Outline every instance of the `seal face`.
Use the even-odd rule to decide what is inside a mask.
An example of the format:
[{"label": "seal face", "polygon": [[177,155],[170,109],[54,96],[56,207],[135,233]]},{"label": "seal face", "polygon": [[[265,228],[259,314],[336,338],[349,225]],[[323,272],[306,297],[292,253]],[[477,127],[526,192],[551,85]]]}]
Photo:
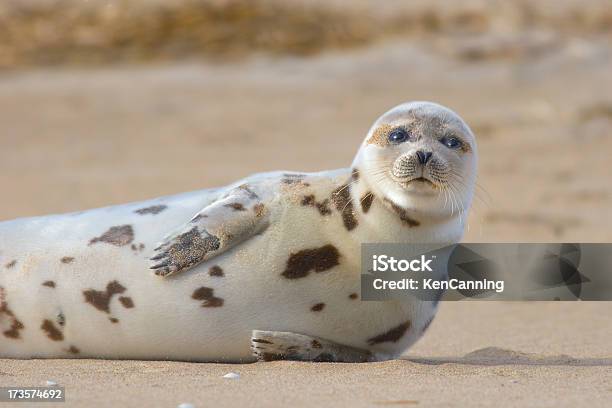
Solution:
[{"label": "seal face", "polygon": [[382,115],[369,130],[350,168],[313,173],[279,172],[256,174],[225,187],[79,213],[0,222],[0,357],[92,357],[236,362],[243,361],[286,359],[313,361],[371,361],[396,357],[420,337],[434,318],[437,302],[411,299],[401,302],[360,302],[360,246],[365,242],[434,243],[449,244],[460,239],[476,176],[476,144],[470,128],[451,110],[429,102],[404,103]]},{"label": "seal face", "polygon": [[356,160],[360,162],[360,169],[376,194],[383,196],[388,205],[406,220],[408,212],[416,212],[436,216],[444,216],[466,211],[471,205],[473,185],[475,183],[477,160],[475,153],[476,147],[474,136],[467,124],[455,113],[449,109],[430,102],[412,102],[397,106],[381,116],[371,128]]}]

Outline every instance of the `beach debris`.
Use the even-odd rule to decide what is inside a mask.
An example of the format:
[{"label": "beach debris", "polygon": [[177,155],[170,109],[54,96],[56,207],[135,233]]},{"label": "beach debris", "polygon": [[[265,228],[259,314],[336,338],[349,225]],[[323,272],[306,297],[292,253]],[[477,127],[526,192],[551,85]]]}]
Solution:
[{"label": "beach debris", "polygon": [[189,403],[182,403],[178,405],[177,408],[195,408],[195,406],[193,404]]},{"label": "beach debris", "polygon": [[237,373],[233,372],[229,372],[223,376],[223,378],[230,379],[239,379],[240,377],[241,376]]},{"label": "beach debris", "polygon": [[56,381],[48,380],[46,382],[46,386],[50,387],[55,386],[59,385],[58,384]]}]

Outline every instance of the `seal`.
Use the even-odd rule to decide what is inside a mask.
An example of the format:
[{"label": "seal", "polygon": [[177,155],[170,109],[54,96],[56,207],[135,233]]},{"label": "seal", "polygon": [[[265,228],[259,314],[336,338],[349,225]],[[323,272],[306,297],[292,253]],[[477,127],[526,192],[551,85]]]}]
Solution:
[{"label": "seal", "polygon": [[430,325],[438,302],[409,299],[404,301],[370,302],[360,301],[360,244],[367,242],[442,243],[458,242],[463,234],[465,214],[471,203],[477,165],[476,144],[471,130],[457,114],[435,103],[415,102],[400,105],[383,114],[370,128],[350,168],[317,173],[277,172],[254,175],[222,188],[210,189],[134,203],[69,214],[19,219],[0,223],[0,358],[63,358],[160,359],[231,362],[284,359],[316,361],[370,361],[395,358],[417,340]]}]

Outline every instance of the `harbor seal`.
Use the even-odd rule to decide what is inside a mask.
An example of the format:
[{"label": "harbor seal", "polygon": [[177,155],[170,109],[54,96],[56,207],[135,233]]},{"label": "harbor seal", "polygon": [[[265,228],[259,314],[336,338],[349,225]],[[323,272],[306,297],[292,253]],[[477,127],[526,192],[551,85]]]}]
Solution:
[{"label": "harbor seal", "polygon": [[452,111],[434,103],[414,102],[400,105],[383,114],[370,128],[350,168],[317,173],[275,172],[254,175],[222,188],[209,189],[141,202],[68,214],[19,219],[0,223],[0,358],[65,358],[160,359],[230,362],[283,359],[318,361],[369,361],[395,358],[420,337],[433,319],[437,302],[417,300],[374,302],[360,301],[360,245],[365,242],[444,243],[459,242],[464,229],[465,213],[471,203],[476,173],[476,143],[470,128]]}]

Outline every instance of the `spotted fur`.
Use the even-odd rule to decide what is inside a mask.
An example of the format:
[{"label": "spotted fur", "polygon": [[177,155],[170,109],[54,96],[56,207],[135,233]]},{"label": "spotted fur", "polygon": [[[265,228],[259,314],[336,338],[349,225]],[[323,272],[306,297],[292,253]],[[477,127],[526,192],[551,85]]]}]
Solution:
[{"label": "spotted fur", "polygon": [[134,233],[132,225],[123,225],[121,226],[116,226],[112,227],[107,231],[100,236],[91,239],[88,245],[92,245],[98,243],[105,243],[120,247],[122,246],[129,245],[134,239]]},{"label": "spotted fur", "polygon": [[374,199],[374,195],[373,193],[368,191],[361,197],[360,201],[363,213],[367,213],[370,209]]},{"label": "spotted fur", "polygon": [[340,253],[335,246],[328,244],[318,248],[306,249],[291,254],[287,262],[287,266],[282,274],[285,278],[292,279],[304,278],[312,271],[319,273],[331,269],[339,264]]},{"label": "spotted fur", "polygon": [[57,328],[51,320],[46,319],[42,322],[41,327],[41,329],[46,333],[47,337],[53,341],[63,341],[64,337],[62,331]]},{"label": "spotted fur", "polygon": [[395,128],[388,124],[382,124],[375,129],[372,133],[369,139],[366,140],[366,144],[370,144],[375,145],[381,147],[385,147],[389,145],[388,134]]},{"label": "spotted fur", "polygon": [[137,245],[136,244],[132,244],[131,247],[132,251],[137,252],[141,252],[145,249],[145,245],[142,243],[141,243]]},{"label": "spotted fur", "polygon": [[19,320],[17,318],[15,314],[9,307],[8,303],[6,299],[6,293],[4,288],[0,286],[0,318],[3,314],[7,318],[10,324],[8,329],[3,331],[4,336],[11,339],[20,339],[21,337],[20,332],[25,329],[24,324]]},{"label": "spotted fur", "polygon": [[259,195],[254,192],[249,185],[245,184],[243,184],[237,187],[245,192],[246,192],[249,199],[255,200],[260,198]]},{"label": "spotted fur", "polygon": [[123,307],[127,309],[130,309],[135,307],[134,303],[131,297],[123,296],[122,296],[118,298]]},{"label": "spotted fur", "polygon": [[169,206],[161,204],[163,205],[155,205],[135,210],[134,212],[137,214],[142,215],[148,215],[146,214],[156,215],[162,212],[168,208],[168,207]]},{"label": "spotted fur", "polygon": [[281,178],[281,183],[287,185],[292,185],[304,187],[309,187],[310,183],[306,182],[303,180],[306,176],[302,174],[284,174],[282,180]]},{"label": "spotted fur", "polygon": [[253,211],[255,212],[255,216],[258,218],[262,217],[265,213],[265,205],[262,203],[258,203],[253,206]]},{"label": "spotted fur", "polygon": [[90,289],[83,291],[85,302],[90,304],[98,310],[106,313],[110,313],[110,303],[113,296],[124,293],[127,290],[119,282],[115,280],[108,283],[105,291],[101,291]]},{"label": "spotted fur", "polygon": [[321,215],[331,215],[331,209],[329,208],[330,200],[326,199],[320,202],[317,202],[314,194],[310,194],[304,196],[301,202],[301,206],[308,206],[313,207],[317,209]]},{"label": "spotted fur", "polygon": [[223,205],[226,207],[231,208],[236,211],[244,211],[246,210],[243,204],[239,203],[230,203]]},{"label": "spotted fur", "polygon": [[403,225],[410,227],[416,227],[420,226],[420,222],[414,219],[408,215],[407,211],[391,201],[385,198],[384,202],[385,201],[393,210],[399,217]]},{"label": "spotted fur", "polygon": [[340,211],[345,228],[350,231],[357,227],[358,223],[350,193],[350,185],[344,184],[336,189],[332,194],[331,199],[335,206],[336,210]]},{"label": "spotted fur", "polygon": [[71,354],[75,354],[75,355],[80,353],[80,349],[73,345],[71,345],[66,351]]},{"label": "spotted fur", "polygon": [[224,276],[224,272],[222,268],[216,264],[209,269],[209,276],[218,277],[222,277]]},{"label": "spotted fur", "polygon": [[316,312],[322,311],[325,307],[325,303],[317,303],[311,307],[311,311]]},{"label": "spotted fur", "polygon": [[214,289],[207,287],[200,287],[194,291],[192,295],[192,299],[202,301],[201,306],[206,308],[213,307],[221,307],[224,303],[224,299],[214,296]]}]

